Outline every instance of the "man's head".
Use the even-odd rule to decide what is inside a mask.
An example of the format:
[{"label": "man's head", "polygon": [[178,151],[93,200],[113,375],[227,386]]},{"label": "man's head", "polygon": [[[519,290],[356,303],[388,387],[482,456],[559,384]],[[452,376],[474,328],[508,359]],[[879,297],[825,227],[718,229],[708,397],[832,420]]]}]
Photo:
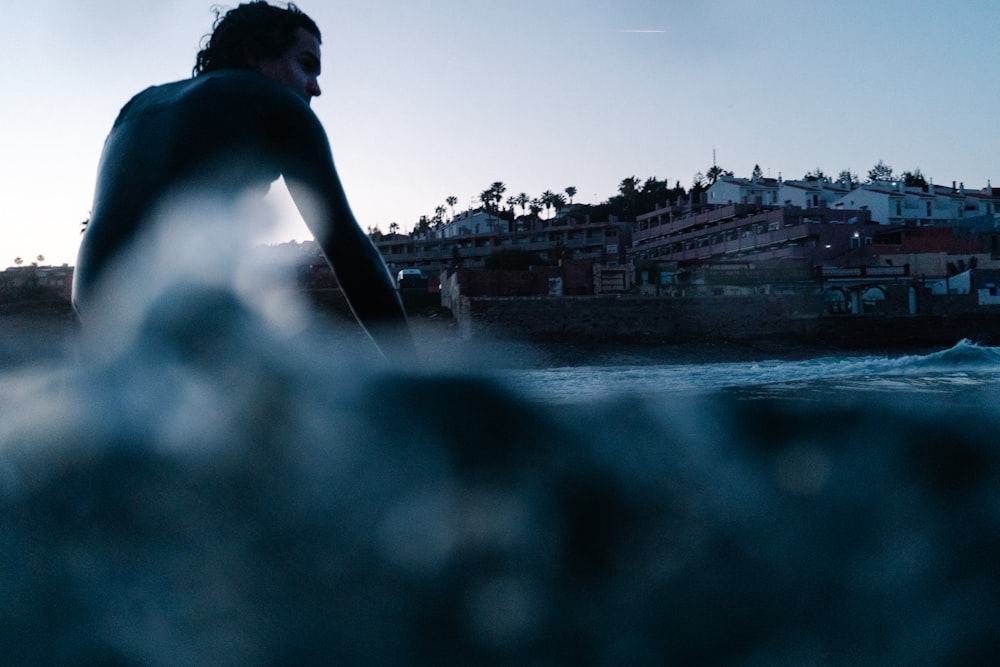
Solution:
[{"label": "man's head", "polygon": [[317,78],[320,72],[320,32],[314,21],[290,3],[284,8],[270,5],[264,0],[254,0],[223,13],[217,9],[213,31],[204,47],[198,54],[193,72],[194,76],[221,69],[252,69],[292,88],[307,100],[320,94]]}]

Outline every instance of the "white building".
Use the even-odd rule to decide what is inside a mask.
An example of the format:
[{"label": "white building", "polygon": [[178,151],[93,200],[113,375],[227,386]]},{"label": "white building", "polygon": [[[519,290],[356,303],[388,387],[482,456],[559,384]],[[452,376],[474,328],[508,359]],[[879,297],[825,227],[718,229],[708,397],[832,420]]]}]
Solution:
[{"label": "white building", "polygon": [[839,184],[835,184],[823,178],[815,181],[797,180],[784,181],[779,178],[779,183],[777,196],[780,204],[787,206],[797,206],[803,208],[817,208],[823,206],[832,207],[833,203],[848,193],[849,189]]},{"label": "white building", "polygon": [[931,184],[926,187],[907,187],[901,182],[876,182],[861,185],[831,203],[836,208],[870,210],[872,220],[881,224],[921,226],[942,225],[955,225],[974,219],[988,220],[996,214],[994,198],[988,187],[985,191],[966,191],[963,186],[948,188]]},{"label": "white building", "polygon": [[714,206],[719,206],[733,204],[753,204],[765,206],[775,206],[780,204],[778,195],[779,181],[767,178],[751,179],[738,178],[731,176],[722,176],[707,189],[707,204]]},{"label": "white building", "polygon": [[487,213],[483,208],[471,209],[456,213],[452,219],[441,226],[439,238],[448,238],[484,234],[494,231],[505,231],[508,225],[507,221],[501,220],[495,215]]}]

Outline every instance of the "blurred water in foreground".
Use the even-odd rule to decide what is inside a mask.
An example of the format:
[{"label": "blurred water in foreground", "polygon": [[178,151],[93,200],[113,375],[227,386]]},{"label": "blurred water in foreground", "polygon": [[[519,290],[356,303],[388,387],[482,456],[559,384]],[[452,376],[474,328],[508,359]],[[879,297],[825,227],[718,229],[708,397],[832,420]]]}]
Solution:
[{"label": "blurred water in foreground", "polygon": [[212,280],[169,285],[110,332],[89,336],[66,359],[11,368],[0,380],[0,640],[5,664],[373,664],[816,665],[987,664],[1000,636],[1000,501],[995,351],[965,343],[936,357],[828,359],[821,361],[497,369],[475,372],[432,362],[423,368],[391,369],[379,363],[367,341],[347,334],[336,348],[247,305],[239,288]]}]

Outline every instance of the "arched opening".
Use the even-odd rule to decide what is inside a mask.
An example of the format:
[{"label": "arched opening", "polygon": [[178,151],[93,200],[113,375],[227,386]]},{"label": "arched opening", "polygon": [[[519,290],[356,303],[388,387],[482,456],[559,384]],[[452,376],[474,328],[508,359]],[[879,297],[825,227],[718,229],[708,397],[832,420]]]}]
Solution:
[{"label": "arched opening", "polygon": [[842,314],[851,312],[850,303],[846,293],[840,288],[827,289],[824,295],[827,312],[833,314]]},{"label": "arched opening", "polygon": [[871,286],[864,289],[861,293],[861,300],[862,308],[864,313],[884,313],[886,306],[886,294],[883,288],[879,286]]}]

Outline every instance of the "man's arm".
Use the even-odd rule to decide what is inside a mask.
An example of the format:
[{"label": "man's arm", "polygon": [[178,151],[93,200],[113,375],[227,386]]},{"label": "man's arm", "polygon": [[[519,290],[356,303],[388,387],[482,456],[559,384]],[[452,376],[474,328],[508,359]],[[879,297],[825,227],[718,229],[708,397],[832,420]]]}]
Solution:
[{"label": "man's arm", "polygon": [[315,116],[310,112],[311,122],[298,127],[296,134],[300,140],[285,149],[294,152],[285,175],[290,194],[329,262],[354,314],[388,359],[394,362],[409,362],[415,359],[415,349],[401,300],[380,253],[358,224],[350,208],[335,168],[326,135]]}]

